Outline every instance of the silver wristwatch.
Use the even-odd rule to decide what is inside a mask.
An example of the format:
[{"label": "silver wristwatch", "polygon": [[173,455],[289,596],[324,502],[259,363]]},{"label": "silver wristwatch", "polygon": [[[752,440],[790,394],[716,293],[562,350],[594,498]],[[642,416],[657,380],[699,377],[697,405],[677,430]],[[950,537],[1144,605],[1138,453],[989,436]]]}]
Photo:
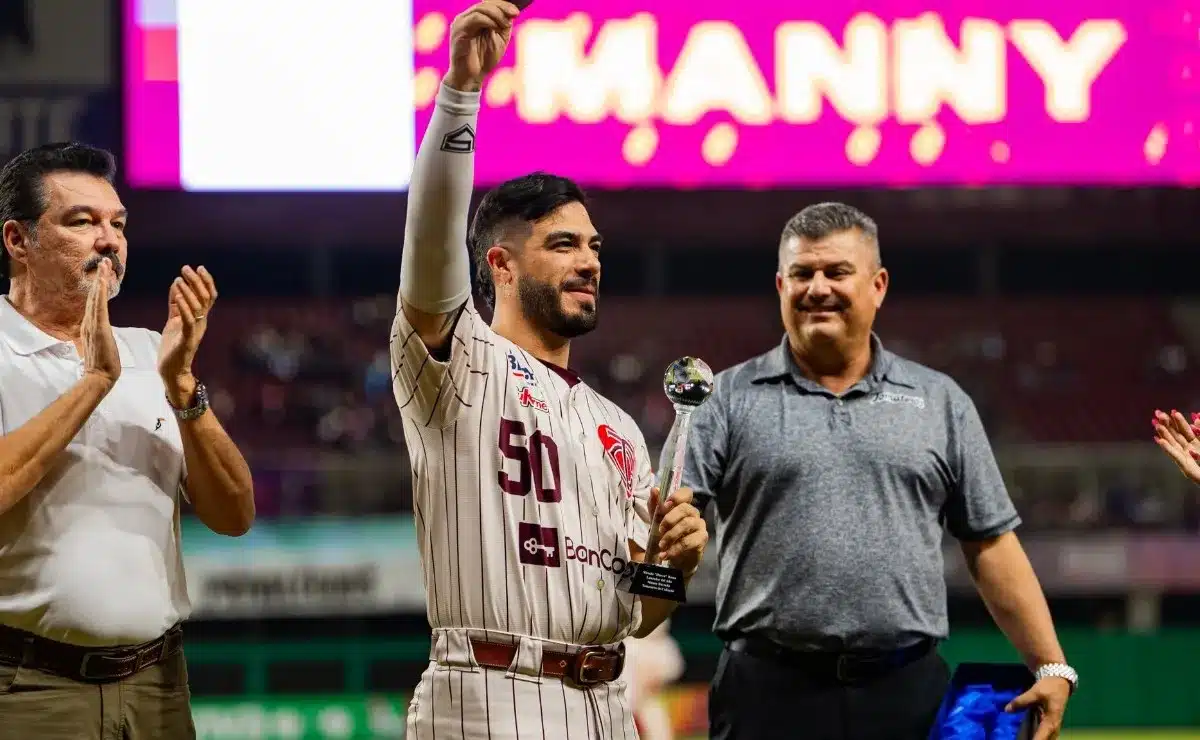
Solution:
[{"label": "silver wristwatch", "polygon": [[[179,409],[171,406],[177,418],[182,421],[189,421],[197,418],[204,414],[209,407],[209,401],[206,389],[203,383],[198,382],[196,386],[192,405],[188,408],[184,409]],[[171,405],[169,399],[167,404]]]},{"label": "silver wristwatch", "polygon": [[1035,671],[1035,679],[1038,681],[1048,677],[1057,677],[1066,680],[1070,685],[1072,694],[1076,690],[1078,683],[1078,676],[1076,671],[1068,665],[1060,663],[1049,663],[1041,666]]}]

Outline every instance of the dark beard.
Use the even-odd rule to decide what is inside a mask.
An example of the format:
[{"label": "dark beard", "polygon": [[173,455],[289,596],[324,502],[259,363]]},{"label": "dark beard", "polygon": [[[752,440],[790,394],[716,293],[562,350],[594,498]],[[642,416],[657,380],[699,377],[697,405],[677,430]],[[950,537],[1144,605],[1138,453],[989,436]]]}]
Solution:
[{"label": "dark beard", "polygon": [[563,310],[560,290],[553,285],[541,282],[527,276],[522,276],[517,283],[518,296],[523,313],[531,323],[566,339],[571,339],[587,333],[596,328],[599,313],[593,308],[586,308],[576,315],[569,315]]}]

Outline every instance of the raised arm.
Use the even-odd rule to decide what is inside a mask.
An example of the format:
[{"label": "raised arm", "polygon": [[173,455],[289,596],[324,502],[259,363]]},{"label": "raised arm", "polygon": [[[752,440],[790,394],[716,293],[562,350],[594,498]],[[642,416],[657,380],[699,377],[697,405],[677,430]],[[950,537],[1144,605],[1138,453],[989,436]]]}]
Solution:
[{"label": "raised arm", "polygon": [[483,0],[456,17],[451,27],[451,64],[439,90],[434,111],[419,150],[410,187],[397,309],[391,332],[390,350],[394,397],[402,415],[424,427],[444,428],[458,417],[462,409],[471,406],[491,347],[490,330],[470,305],[470,264],[466,241],[469,208],[473,185],[476,126],[482,82],[503,56],[518,9],[501,0]]},{"label": "raised arm", "polygon": [[80,348],[83,366],[79,380],[60,397],[20,427],[12,430],[6,429],[0,413],[0,515],[15,506],[39,484],[115,384],[121,373],[120,357],[109,320],[108,309],[108,287],[111,274],[111,264],[103,259],[90,291],[81,328]]},{"label": "raised arm", "polygon": [[413,330],[428,349],[438,355],[446,351],[457,316],[470,296],[470,269],[466,243],[469,207],[473,188],[475,139],[482,80],[497,66],[510,38],[512,23],[519,11],[511,3],[487,0],[474,5],[455,18],[450,30],[451,65],[439,89],[432,118],[422,140],[415,163],[409,193],[398,303]]}]

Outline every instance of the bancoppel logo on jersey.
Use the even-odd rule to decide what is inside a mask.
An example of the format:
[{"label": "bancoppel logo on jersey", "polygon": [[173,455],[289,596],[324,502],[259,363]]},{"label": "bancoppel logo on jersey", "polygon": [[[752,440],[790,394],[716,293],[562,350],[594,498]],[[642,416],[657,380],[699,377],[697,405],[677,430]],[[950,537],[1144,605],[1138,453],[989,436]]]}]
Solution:
[{"label": "bancoppel logo on jersey", "polygon": [[598,550],[582,545],[575,545],[570,537],[565,537],[566,560],[571,561],[576,561],[611,572],[615,575],[620,576],[633,570],[633,565],[627,560],[616,555],[607,549]]},{"label": "bancoppel logo on jersey", "polygon": [[[561,567],[562,559],[559,549],[558,529],[520,521],[518,528],[520,547],[519,559],[522,564],[549,567]],[[624,558],[607,549],[597,550],[582,544],[576,545],[570,537],[565,537],[565,560],[578,562],[610,572],[619,577],[632,572],[634,565]]]},{"label": "bancoppel logo on jersey", "polygon": [[536,380],[531,369],[523,363],[514,353],[510,351],[507,356],[509,370],[512,376],[521,380],[530,385],[536,385]]},{"label": "bancoppel logo on jersey", "polygon": [[608,425],[602,425],[597,428],[597,433],[608,458],[618,471],[626,496],[630,498],[633,494],[633,480],[636,467],[636,455],[634,445],[628,440],[617,434],[614,428]]},{"label": "bancoppel logo on jersey", "polygon": [[548,567],[561,567],[561,561],[557,528],[543,527],[536,524],[521,521],[518,526],[518,532],[520,548],[519,557],[520,562],[524,564]]}]

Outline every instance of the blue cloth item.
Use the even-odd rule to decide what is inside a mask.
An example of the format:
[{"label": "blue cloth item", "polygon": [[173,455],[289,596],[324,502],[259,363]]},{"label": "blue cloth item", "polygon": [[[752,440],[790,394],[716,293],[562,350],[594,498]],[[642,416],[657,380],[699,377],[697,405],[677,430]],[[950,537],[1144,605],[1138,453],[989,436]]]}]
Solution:
[{"label": "blue cloth item", "polygon": [[1013,690],[999,691],[988,685],[975,684],[965,686],[955,698],[940,730],[940,740],[1016,740],[1027,710],[1010,713],[1004,711],[1005,706],[1021,693]]}]

